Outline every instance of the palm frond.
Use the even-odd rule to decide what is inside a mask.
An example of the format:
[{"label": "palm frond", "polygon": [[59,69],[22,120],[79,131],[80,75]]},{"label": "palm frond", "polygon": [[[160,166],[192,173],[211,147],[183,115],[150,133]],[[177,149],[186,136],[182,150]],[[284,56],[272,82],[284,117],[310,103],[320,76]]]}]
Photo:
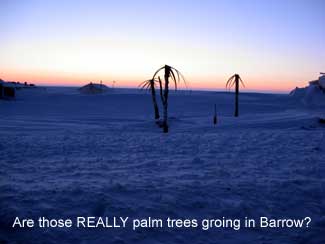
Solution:
[{"label": "palm frond", "polygon": [[234,74],[233,76],[231,76],[228,80],[226,84],[226,88],[230,88],[229,89],[233,86],[233,82],[232,81],[235,76]]},{"label": "palm frond", "polygon": [[149,83],[148,80],[144,80],[146,81],[142,81],[138,86],[138,87],[142,87],[148,84]]},{"label": "palm frond", "polygon": [[164,66],[160,68],[154,73],[153,78],[153,79],[157,79],[156,78],[159,73],[160,72],[165,69],[168,73],[168,77],[171,78],[175,86],[175,90],[177,90],[178,86],[178,84],[182,81],[183,81],[187,89],[188,86],[185,78],[181,72],[175,68],[171,66],[167,65],[164,65]]},{"label": "palm frond", "polygon": [[152,79],[155,79],[158,73],[162,70],[166,68],[166,65],[162,67],[157,70],[154,74]]},{"label": "palm frond", "polygon": [[188,85],[186,80],[183,74],[179,71],[178,72],[178,73],[180,76],[184,83],[186,88],[188,88]]},{"label": "palm frond", "polygon": [[142,89],[140,90],[147,90],[149,88],[150,84],[149,82],[143,82],[138,86]]},{"label": "palm frond", "polygon": [[144,89],[150,89],[152,85],[150,84],[152,83],[148,83],[144,85],[143,88]]},{"label": "palm frond", "polygon": [[143,85],[147,84],[148,80],[141,82],[138,86],[138,87],[142,87]]},{"label": "palm frond", "polygon": [[163,103],[164,103],[163,90],[162,86],[162,82],[160,78],[160,76],[158,76],[158,78],[160,89],[160,96]]},{"label": "palm frond", "polygon": [[[150,79],[145,81],[144,81],[141,83],[140,83],[138,87],[139,87],[143,90],[146,89],[146,90],[150,88],[151,88],[152,85],[155,86],[155,82],[159,82],[155,79],[155,80]],[[152,83],[153,81],[153,85]]]},{"label": "palm frond", "polygon": [[180,71],[175,68],[172,68],[176,71],[178,78],[178,82],[180,82],[182,80],[184,83],[186,88],[188,88],[188,86],[186,80],[184,76]]},{"label": "palm frond", "polygon": [[245,86],[245,85],[240,76],[239,79],[239,80],[243,86],[244,88]]},{"label": "palm frond", "polygon": [[180,78],[180,72],[175,68],[173,68],[177,75],[177,80],[179,83],[181,79]]},{"label": "palm frond", "polygon": [[175,86],[175,90],[177,90],[177,86],[178,80],[177,81],[173,70],[172,68],[170,71],[170,72],[172,79],[174,82]]},{"label": "palm frond", "polygon": [[236,85],[236,81],[237,80],[233,79],[229,86],[229,90]]}]

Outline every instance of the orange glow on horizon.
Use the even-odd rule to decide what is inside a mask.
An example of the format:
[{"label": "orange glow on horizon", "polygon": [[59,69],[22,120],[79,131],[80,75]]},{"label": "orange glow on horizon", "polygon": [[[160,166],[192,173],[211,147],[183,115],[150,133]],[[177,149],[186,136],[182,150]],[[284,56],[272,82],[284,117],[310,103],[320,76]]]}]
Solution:
[{"label": "orange glow on horizon", "polygon": [[[175,67],[183,73],[189,84],[189,89],[224,90],[227,79],[236,72],[240,74],[246,85],[242,90],[269,91],[289,91],[298,86],[305,86],[315,75],[310,67],[301,69],[300,64],[296,62],[290,62],[284,58],[276,62],[276,57],[267,58],[265,53],[261,53],[248,49],[239,49],[239,47],[225,47],[219,50],[214,47],[210,49],[184,43],[174,43],[168,45],[164,42],[157,42],[153,44],[146,41],[139,41],[128,42],[124,39],[118,40],[88,38],[81,40],[33,42],[30,46],[16,42],[10,43],[4,53],[8,58],[2,65],[0,78],[7,80],[33,83],[40,85],[79,86],[89,82],[102,82],[109,86],[116,80],[116,87],[136,87],[143,81],[151,77],[156,70],[166,63]],[[301,74],[296,74],[295,70],[301,70]]]},{"label": "orange glow on horizon", "polygon": [[[204,1],[204,5],[197,1],[174,1],[171,9],[169,5],[145,1],[127,1],[128,4],[118,1],[73,1],[32,1],[26,5],[13,1],[6,1],[0,7],[5,7],[0,19],[2,35],[0,49],[0,78],[6,80],[34,83],[38,85],[79,86],[89,82],[97,82],[101,80],[110,87],[115,80],[116,87],[136,87],[143,81],[149,79],[158,68],[166,64],[173,66],[183,73],[189,84],[189,89],[224,90],[227,79],[237,72],[246,84],[242,91],[276,91],[287,92],[297,87],[305,87],[310,80],[317,79],[319,72],[325,68],[324,35],[324,4],[317,1],[303,1],[298,4],[293,1],[277,1],[270,3],[266,1]],[[159,10],[165,13],[163,18],[156,18]],[[292,10],[288,12],[287,7]]]},{"label": "orange glow on horizon", "polygon": [[[114,80],[116,82],[115,86],[123,88],[137,88],[140,83],[146,79],[146,76],[141,77],[139,76],[132,78],[115,77],[87,74],[89,75],[82,75],[75,73],[70,73],[52,74],[49,72],[26,72],[18,73],[13,71],[9,72],[0,72],[0,78],[7,81],[15,81],[33,83],[37,85],[56,86],[80,86],[90,82],[100,82],[101,80],[108,86],[112,86]],[[241,88],[242,91],[263,91],[286,92],[290,91],[296,87],[303,87],[307,85],[309,80],[304,77],[304,81],[296,82],[286,80],[282,82],[279,78],[275,80],[255,77],[250,78],[242,76],[246,86]],[[209,77],[194,77],[192,78],[186,77],[188,86],[187,89],[194,90],[225,90],[225,86],[228,76],[222,77],[220,76],[213,79]],[[184,84],[180,84],[181,90],[186,88]]]}]

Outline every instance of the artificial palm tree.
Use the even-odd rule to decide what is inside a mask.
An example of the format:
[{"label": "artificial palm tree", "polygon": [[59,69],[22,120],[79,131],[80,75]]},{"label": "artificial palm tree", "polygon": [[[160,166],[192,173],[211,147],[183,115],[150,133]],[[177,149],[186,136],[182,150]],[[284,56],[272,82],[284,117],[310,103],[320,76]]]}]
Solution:
[{"label": "artificial palm tree", "polygon": [[234,116],[237,117],[239,116],[239,83],[241,83],[245,88],[245,86],[242,80],[238,74],[234,74],[236,75],[231,76],[228,80],[226,84],[226,88],[227,88],[231,89],[235,84],[235,112]]},{"label": "artificial palm tree", "polygon": [[155,83],[158,81],[154,79],[149,79],[151,80],[147,80],[141,83],[140,85],[142,89],[146,89],[151,91],[152,100],[154,108],[155,118],[155,120],[159,120],[160,117],[159,112],[158,106],[156,98]]},{"label": "artificial palm tree", "polygon": [[[184,76],[181,73],[181,72],[174,68],[168,65],[164,65],[164,66],[158,69],[154,74],[152,80],[156,80],[158,78],[160,89],[160,94],[163,106],[163,121],[162,125],[164,133],[168,133],[168,104],[169,86],[170,78],[173,83],[174,83],[175,89],[176,91],[177,89],[177,85],[182,79],[186,84]],[[161,71],[164,71],[164,85],[163,83],[158,75]]]}]

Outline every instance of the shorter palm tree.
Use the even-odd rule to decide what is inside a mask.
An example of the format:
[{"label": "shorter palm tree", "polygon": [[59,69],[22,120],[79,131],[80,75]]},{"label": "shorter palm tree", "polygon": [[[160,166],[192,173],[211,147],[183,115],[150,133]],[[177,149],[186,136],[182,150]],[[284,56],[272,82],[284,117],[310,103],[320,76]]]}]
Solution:
[{"label": "shorter palm tree", "polygon": [[231,89],[235,84],[235,112],[234,116],[237,117],[239,116],[239,83],[241,83],[245,88],[245,86],[242,80],[238,74],[234,74],[236,75],[231,76],[228,80],[226,84],[226,88]]},{"label": "shorter palm tree", "polygon": [[158,81],[154,79],[150,79],[143,82],[139,85],[142,89],[150,90],[152,98],[152,100],[154,108],[155,120],[159,120],[160,117],[159,112],[158,106],[156,98],[155,83],[158,82]]}]

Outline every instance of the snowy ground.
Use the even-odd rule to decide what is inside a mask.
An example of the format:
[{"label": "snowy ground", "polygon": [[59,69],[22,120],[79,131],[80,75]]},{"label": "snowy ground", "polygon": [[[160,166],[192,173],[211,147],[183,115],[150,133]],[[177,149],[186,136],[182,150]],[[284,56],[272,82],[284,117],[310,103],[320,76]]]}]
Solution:
[{"label": "snowy ground", "polygon": [[[316,107],[310,108],[286,95],[259,94],[249,93],[240,95],[240,118],[233,118],[233,93],[193,92],[180,92],[170,96],[170,133],[166,136],[153,122],[151,95],[132,90],[116,90],[107,94],[94,96],[78,94],[74,88],[48,88],[48,90],[20,92],[16,101],[0,101],[0,243],[325,243],[325,153],[325,128],[318,124],[316,117],[325,112]],[[14,229],[10,228],[15,216],[35,218],[41,216],[57,218],[79,216],[115,216],[172,218],[218,218],[222,217],[237,218],[266,216],[276,218],[303,218],[308,216],[312,219],[309,228],[291,229],[216,229],[205,231],[197,229],[146,229],[135,231],[128,230],[32,229]],[[215,128],[212,124],[213,106],[217,103],[219,124]]]}]

